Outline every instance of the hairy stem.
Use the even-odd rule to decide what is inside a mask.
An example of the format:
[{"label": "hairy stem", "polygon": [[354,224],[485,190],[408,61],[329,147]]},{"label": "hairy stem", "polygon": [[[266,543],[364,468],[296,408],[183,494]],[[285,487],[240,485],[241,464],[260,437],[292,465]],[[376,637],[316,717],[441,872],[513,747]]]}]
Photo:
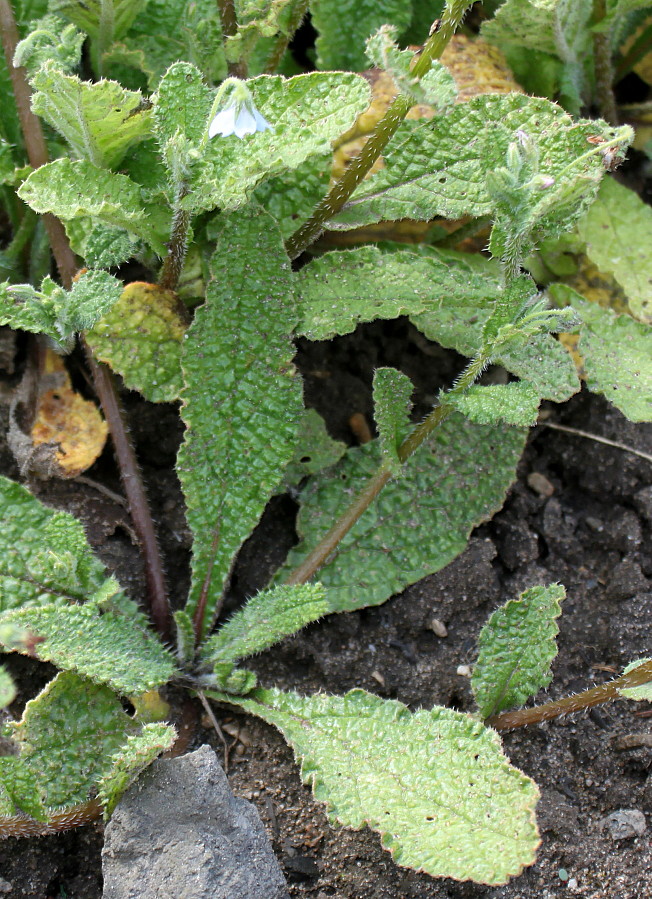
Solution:
[{"label": "hairy stem", "polygon": [[[414,103],[405,94],[399,94],[395,99],[358,155],[339,181],[335,183],[328,193],[315,209],[310,218],[286,241],[286,249],[291,259],[296,258],[321,235],[327,221],[339,212],[381,154]],[[435,60],[439,59],[463,18],[473,0],[449,0],[445,11],[436,29],[426,43],[412,71],[412,77],[420,79],[427,73]]]},{"label": "hairy stem", "polygon": [[576,712],[623,697],[619,693],[619,689],[637,687],[652,681],[652,661],[647,661],[631,671],[614,680],[576,695],[552,702],[533,708],[504,712],[486,719],[485,723],[499,731],[504,731],[549,720],[567,714]]},{"label": "hairy stem", "polygon": [[[284,583],[291,585],[307,583],[326,562],[344,537],[361,517],[393,475],[387,466],[382,464],[345,511],[306,558],[288,577]],[[398,449],[399,460],[404,464],[426,439],[448,416],[453,410],[453,406],[444,401],[439,405],[411,432]],[[486,367],[488,356],[480,355],[470,363],[446,396],[451,397],[462,393],[473,383]]]},{"label": "hairy stem", "polygon": [[[235,7],[234,0],[217,0],[223,34],[225,38],[236,36],[238,29],[238,25]],[[228,62],[228,75],[245,79],[247,76],[247,67],[245,61],[242,59],[235,62]]]},{"label": "hairy stem", "polygon": [[[110,430],[131,515],[144,557],[148,589],[145,604],[158,631],[166,638],[169,633],[169,608],[162,562],[154,534],[154,528],[143,484],[113,381],[108,368],[94,359],[89,349],[85,346],[88,363],[93,376],[94,385]],[[13,67],[13,59],[18,38],[18,32],[10,3],[6,0],[0,0],[0,27],[5,55],[13,86],[20,121],[30,164],[36,168],[48,162],[47,148],[39,120],[31,111],[29,86],[24,68]],[[63,225],[59,219],[49,213],[42,216],[63,286],[69,289],[78,268],[77,260],[71,248]]]},{"label": "hairy stem", "polygon": [[159,278],[159,286],[170,291],[176,290],[186,257],[188,246],[190,219],[190,213],[181,207],[181,202],[188,192],[187,185],[182,184],[177,191],[175,202],[171,233],[167,255],[164,261]]},{"label": "hairy stem", "polygon": [[[614,76],[611,53],[610,32],[595,31],[593,37],[594,60],[596,91],[596,99],[601,117],[616,127],[619,123],[618,114],[613,90]],[[606,0],[594,0],[593,7],[595,24],[599,24],[605,17],[607,12]]]},{"label": "hairy stem", "polygon": [[273,74],[280,63],[289,44],[292,38],[300,26],[307,12],[309,4],[309,0],[297,0],[285,32],[281,32],[277,35],[275,43],[271,51],[264,69],[264,74]]}]

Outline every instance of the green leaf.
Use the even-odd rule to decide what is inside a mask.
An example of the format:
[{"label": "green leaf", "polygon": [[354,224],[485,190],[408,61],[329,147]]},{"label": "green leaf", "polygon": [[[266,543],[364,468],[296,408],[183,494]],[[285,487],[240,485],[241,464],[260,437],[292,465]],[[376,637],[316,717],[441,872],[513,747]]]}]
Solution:
[{"label": "green leaf", "polygon": [[281,586],[258,594],[252,598],[210,637],[203,645],[201,651],[202,662],[209,666],[223,662],[235,662],[262,651],[327,614],[329,610],[321,583],[291,586]]},{"label": "green leaf", "polygon": [[299,428],[298,441],[294,456],[285,471],[284,482],[285,486],[295,486],[306,477],[317,473],[334,464],[343,456],[347,449],[346,444],[331,438],[326,429],[324,421],[314,409],[306,409],[303,414]]},{"label": "green leaf", "polygon": [[165,255],[165,242],[169,234],[170,214],[167,208],[144,202],[140,186],[126,176],[98,168],[86,160],[72,161],[65,157],[39,167],[27,178],[18,191],[19,196],[38,213],[50,212],[65,221],[81,217],[90,217],[112,227],[119,228],[144,240],[161,256]]},{"label": "green leaf", "polygon": [[186,330],[186,322],[181,318],[179,298],[173,292],[145,282],[134,282],[127,285],[114,306],[85,336],[96,357],[121,375],[127,387],[138,390],[151,402],[172,402],[178,399],[182,387],[181,360],[182,341]]},{"label": "green leaf", "polygon": [[552,677],[550,666],[557,654],[556,636],[559,630],[555,620],[561,613],[561,603],[565,596],[565,589],[556,583],[546,587],[536,586],[522,593],[518,600],[511,600],[493,613],[480,633],[478,659],[474,668],[471,684],[476,702],[483,718],[488,718],[500,711],[520,705],[550,683]]},{"label": "green leaf", "polygon": [[23,760],[15,756],[1,756],[0,761],[0,825],[5,822],[1,819],[26,814],[38,821],[45,822],[48,817],[48,811],[42,797],[37,778],[34,774],[25,764]]},{"label": "green leaf", "polygon": [[111,756],[136,728],[131,718],[125,713],[117,696],[107,687],[95,684],[70,672],[62,672],[34,699],[26,704],[21,722],[12,727],[14,738],[21,748],[20,761],[36,783],[41,802],[51,811],[85,801],[103,773],[110,765]]},{"label": "green leaf", "polygon": [[60,71],[71,71],[79,65],[85,36],[72,25],[61,28],[61,20],[55,16],[46,16],[35,23],[27,37],[18,43],[14,56],[14,66],[26,68],[29,75],[35,74],[43,64],[54,62]]},{"label": "green leaf", "polygon": [[5,667],[0,665],[0,709],[4,709],[13,702],[17,694],[16,688],[13,679]]},{"label": "green leaf", "polygon": [[[331,611],[345,611],[379,604],[412,583],[441,569],[463,551],[472,528],[489,518],[502,505],[506,491],[514,479],[516,466],[523,450],[525,430],[474,425],[454,413],[439,428],[430,442],[419,449],[405,465],[403,478],[389,482],[374,503],[362,516],[340,543],[334,557],[320,569],[319,579],[324,585]],[[297,528],[301,541],[291,552],[279,577],[279,581],[302,560],[350,503],[351,499],[376,471],[381,462],[378,440],[351,450],[343,460],[306,488],[302,496]]]},{"label": "green leaf", "polygon": [[161,84],[155,114],[157,132],[171,169],[173,145],[181,143],[186,149],[184,161],[187,168],[188,192],[181,205],[194,214],[219,207],[227,212],[245,204],[253,188],[263,180],[297,168],[313,155],[322,155],[330,150],[331,141],[349,128],[357,116],[368,105],[369,87],[362,77],[349,73],[312,73],[287,79],[280,76],[261,76],[246,81],[257,109],[272,125],[274,129],[240,138],[235,136],[207,138],[213,95],[203,82],[199,71],[189,64],[179,63],[170,67]]},{"label": "green leaf", "polygon": [[194,627],[192,619],[184,610],[177,610],[173,613],[173,617],[175,628],[175,654],[181,666],[190,668],[196,654],[195,635]]},{"label": "green leaf", "polygon": [[236,553],[257,522],[293,454],[302,402],[301,384],[292,367],[293,349],[289,337],[296,320],[291,299],[291,271],[278,230],[269,215],[252,213],[227,220],[212,261],[213,280],[208,284],[206,304],[198,310],[183,347],[182,367],[186,386],[182,395],[187,432],[179,455],[178,472],[186,498],[188,523],[194,535],[191,594],[187,611],[193,614],[203,590],[208,599],[201,631],[208,630]]},{"label": "green leaf", "polygon": [[618,315],[611,310],[586,301],[580,294],[563,284],[554,284],[549,287],[550,295],[560,303],[569,302],[579,314],[583,322],[578,349],[583,359],[587,385],[594,392],[602,394],[620,410],[626,417],[635,422],[652,420],[652,328],[625,315]]},{"label": "green leaf", "polygon": [[98,782],[98,796],[104,807],[104,819],[108,820],[122,795],[137,778],[156,758],[159,754],[171,748],[177,736],[175,729],[169,725],[158,723],[144,725],[140,734],[128,736],[126,742],[111,756],[111,768]]},{"label": "green leaf", "polygon": [[138,694],[166,683],[175,675],[176,669],[171,656],[153,633],[142,627],[139,621],[111,612],[101,614],[96,604],[74,605],[51,605],[6,611],[0,618],[0,624],[8,624],[27,629],[34,637],[32,646],[19,650],[66,670],[71,669],[97,683],[105,684],[122,694]]},{"label": "green leaf", "polygon": [[410,23],[412,11],[411,0],[384,0],[383,4],[374,0],[311,0],[310,7],[312,22],[318,33],[316,44],[319,69],[342,69],[358,71],[365,69],[368,65],[364,49],[367,38],[383,24],[395,25],[399,33],[406,29]]},{"label": "green leaf", "polygon": [[274,690],[257,690],[252,697],[237,700],[238,705],[279,728],[292,747],[301,766],[302,780],[312,784],[316,799],[326,803],[330,820],[355,829],[370,826],[381,834],[383,847],[391,852],[395,863],[437,876],[493,884],[504,883],[534,861],[539,840],[533,811],[539,794],[536,785],[508,762],[501,749],[499,737],[470,716],[441,707],[413,712],[400,702],[384,700],[358,689],[342,697],[319,694],[310,698]]},{"label": "green leaf", "polygon": [[63,135],[77,158],[84,159],[101,168],[112,168],[118,165],[129,148],[148,137],[151,132],[150,111],[142,106],[143,98],[140,92],[128,91],[116,82],[103,80],[95,83],[80,80],[77,76],[63,74],[54,63],[47,63],[34,77],[31,83],[35,92],[32,99],[32,110]]},{"label": "green leaf", "polygon": [[536,390],[525,382],[516,382],[503,385],[473,385],[463,395],[446,398],[457,410],[473,421],[482,424],[493,424],[502,421],[509,425],[530,427],[537,423],[540,398]]},{"label": "green leaf", "polygon": [[61,597],[71,601],[79,601],[100,589],[106,580],[105,569],[90,549],[81,523],[68,514],[48,508],[32,496],[24,487],[0,476],[0,611],[26,606],[48,604]]},{"label": "green leaf", "polygon": [[462,259],[453,261],[445,254],[431,252],[426,255],[409,251],[385,253],[374,247],[363,247],[353,250],[329,252],[314,260],[296,274],[296,289],[300,304],[301,322],[297,331],[313,340],[322,340],[352,331],[358,323],[380,319],[390,319],[405,314],[415,315],[431,311],[436,315],[439,310],[450,309],[450,315],[461,305],[473,308],[486,305],[501,293],[501,281],[498,273],[488,264],[479,272]]},{"label": "green leaf", "polygon": [[[618,688],[618,693],[624,697],[637,701],[652,701],[652,681],[649,681],[636,687],[624,688]],[[652,662],[651,658],[643,658],[635,661],[627,665],[623,670],[623,674],[626,674],[643,664]]]},{"label": "green leaf", "polygon": [[398,450],[410,427],[409,414],[412,406],[411,399],[414,386],[408,376],[394,368],[380,368],[375,370],[373,382],[374,416],[378,430],[382,456],[385,462],[395,475],[402,473],[403,465],[398,456]]},{"label": "green leaf", "polygon": [[273,216],[279,227],[285,241],[308,219],[314,208],[327,192],[331,173],[332,153],[328,152],[311,156],[294,170],[269,179],[258,185],[251,194],[251,202],[259,204]]},{"label": "green leaf", "polygon": [[49,0],[49,10],[66,18],[95,39],[101,36],[105,45],[117,40],[128,31],[131,25],[146,4],[148,0]]},{"label": "green leaf", "polygon": [[[406,122],[398,130],[384,154],[385,167],[359,186],[341,212],[329,223],[329,227],[346,229],[381,221],[409,218],[426,221],[438,216],[453,218],[490,215],[497,210],[496,192],[490,183],[497,169],[504,167],[510,145],[524,134],[536,143],[538,169],[528,194],[528,204],[519,212],[528,228],[537,227],[536,239],[565,230],[589,207],[605,170],[601,156],[608,144],[619,148],[631,141],[632,133],[629,127],[614,129],[599,121],[573,120],[556,105],[546,100],[517,94],[479,96],[456,106],[445,114],[417,124]],[[603,145],[591,144],[587,138],[598,136],[604,139]]]},{"label": "green leaf", "polygon": [[642,321],[652,324],[652,302],[650,288],[652,281],[652,260],[649,250],[652,240],[652,209],[631,190],[620,184],[614,178],[606,178],[602,183],[595,202],[578,224],[578,234],[586,244],[586,253],[591,261],[604,273],[612,275],[625,291],[632,314]]},{"label": "green leaf", "polygon": [[586,56],[590,57],[592,48],[590,22],[593,11],[592,0],[530,0],[526,2],[519,0],[505,0],[492,20],[482,23],[482,37],[503,47],[511,45],[544,52],[559,58],[568,66],[575,68]]}]

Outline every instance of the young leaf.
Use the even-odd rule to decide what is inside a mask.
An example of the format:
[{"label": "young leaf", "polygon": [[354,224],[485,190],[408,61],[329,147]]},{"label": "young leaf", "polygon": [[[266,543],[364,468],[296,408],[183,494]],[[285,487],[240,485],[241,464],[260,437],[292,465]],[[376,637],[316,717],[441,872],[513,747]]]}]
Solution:
[{"label": "young leaf", "polygon": [[471,307],[484,306],[501,293],[500,275],[488,263],[478,272],[462,259],[452,260],[449,256],[432,251],[426,254],[404,251],[383,254],[377,247],[363,247],[353,250],[329,252],[315,259],[296,274],[296,288],[300,303],[301,322],[297,331],[313,340],[321,340],[352,331],[358,323],[381,319],[391,319],[403,314],[416,315],[427,312],[437,313],[444,308],[457,309],[460,304]]},{"label": "young leaf", "polygon": [[143,98],[140,92],[128,91],[116,82],[103,80],[95,83],[80,80],[77,76],[63,74],[56,64],[48,63],[31,80],[33,91],[32,110],[60,132],[69,144],[75,157],[86,160],[101,168],[115,168],[130,147],[148,137],[151,132],[150,111],[141,106]]},{"label": "young leaf", "polygon": [[[637,687],[623,688],[618,688],[618,692],[624,697],[637,701],[652,701],[652,682],[648,682]],[[643,658],[635,661],[627,665],[623,670],[623,674],[626,674],[645,663],[652,662],[651,658]]]},{"label": "young leaf", "polygon": [[642,321],[652,324],[652,302],[650,288],[652,281],[652,260],[649,253],[649,247],[652,242],[652,209],[638,197],[636,193],[622,185],[612,178],[606,178],[601,185],[596,201],[578,224],[578,234],[586,244],[586,252],[589,258],[601,271],[614,276],[625,291],[632,314]]},{"label": "young leaf", "polygon": [[194,535],[191,594],[188,609],[192,615],[200,601],[206,603],[202,631],[207,631],[236,553],[257,522],[293,454],[302,402],[302,388],[292,368],[293,349],[289,337],[296,320],[291,300],[291,272],[278,229],[269,215],[252,213],[227,220],[212,261],[213,279],[208,286],[206,304],[198,310],[185,342],[182,363],[185,384],[182,414],[188,429],[179,454],[178,471],[187,501],[187,518]]},{"label": "young leaf", "polygon": [[[413,455],[404,467],[404,478],[389,482],[375,501],[341,542],[334,556],[320,569],[319,580],[323,583],[331,611],[347,611],[381,603],[410,584],[441,569],[463,551],[472,528],[488,518],[502,505],[506,491],[515,477],[515,469],[523,449],[525,431],[518,428],[476,426],[454,413],[438,428],[433,439]],[[292,550],[278,579],[294,568],[325,533],[350,502],[351,498],[377,469],[381,461],[378,440],[351,450],[345,458],[305,490],[297,524],[301,542]]]},{"label": "young leaf", "polygon": [[375,0],[311,0],[310,7],[312,22],[318,33],[316,44],[319,69],[341,69],[359,71],[365,69],[368,65],[364,51],[365,40],[381,26],[387,24],[394,25],[399,33],[405,30],[410,23],[412,12],[412,0],[384,0],[383,4]]},{"label": "young leaf", "polygon": [[546,587],[534,587],[522,593],[518,600],[511,600],[494,612],[480,633],[478,658],[471,681],[474,696],[482,717],[486,719],[500,711],[520,705],[551,682],[550,666],[557,654],[556,637],[558,629],[555,619],[561,614],[561,602],[565,596],[565,589],[556,583]]},{"label": "young leaf", "polygon": [[144,282],[134,282],[125,286],[117,302],[109,312],[101,318],[85,336],[96,357],[121,375],[127,387],[138,390],[151,402],[172,402],[178,399],[182,387],[181,366],[181,350],[187,322],[179,315],[179,299],[172,291]]},{"label": "young leaf", "polygon": [[18,191],[19,196],[38,213],[51,212],[64,221],[81,217],[86,218],[90,217],[110,226],[124,230],[143,239],[161,256],[165,255],[165,243],[169,235],[170,219],[169,210],[161,206],[144,202],[140,187],[127,176],[98,168],[86,160],[72,161],[64,156],[33,171]]},{"label": "young leaf", "polygon": [[258,594],[252,598],[210,637],[203,645],[201,651],[202,663],[210,667],[217,663],[235,662],[262,651],[327,614],[329,610],[321,584],[307,584],[294,586],[281,586]]},{"label": "young leaf", "polygon": [[308,697],[276,690],[257,690],[252,696],[236,700],[236,704],[276,726],[292,746],[305,782],[312,784],[316,799],[325,802],[332,821],[359,830],[367,824],[381,834],[383,847],[391,852],[395,863],[437,876],[490,884],[504,883],[534,861],[539,840],[533,811],[538,797],[537,785],[510,764],[502,752],[498,735],[467,715],[440,707],[413,713],[400,702],[381,699],[362,690],[354,690],[342,697],[322,694]]},{"label": "young leaf", "polygon": [[[629,127],[614,129],[599,121],[573,120],[556,105],[546,100],[514,93],[506,95],[484,95],[474,98],[431,120],[415,125],[407,121],[398,130],[384,154],[385,167],[359,186],[341,212],[329,223],[329,227],[347,229],[384,220],[414,219],[427,221],[437,216],[452,218],[490,215],[498,208],[489,184],[494,172],[505,165],[509,147],[521,133],[536,142],[539,165],[527,207],[522,210],[523,224],[531,227],[536,223],[539,238],[566,230],[588,207],[605,172],[602,155],[606,146],[622,148],[633,139]],[[589,139],[602,138],[603,144],[592,143]]]},{"label": "young leaf", "polygon": [[384,461],[391,469],[394,475],[402,473],[403,465],[398,456],[398,450],[410,427],[409,415],[411,408],[411,397],[414,387],[409,377],[403,373],[393,368],[378,368],[374,373],[373,387],[374,409],[374,417],[378,428],[381,451]]},{"label": "young leaf", "polygon": [[525,382],[517,382],[504,385],[473,385],[463,394],[450,399],[451,404],[460,412],[471,420],[480,424],[495,424],[502,421],[509,425],[529,427],[537,423],[540,398],[536,390]]},{"label": "young leaf", "polygon": [[35,74],[45,64],[53,62],[61,72],[68,72],[78,67],[81,59],[82,47],[86,36],[71,25],[61,28],[61,20],[56,16],[48,15],[33,23],[31,32],[17,44],[13,63],[15,67],[24,67],[30,76]]},{"label": "young leaf", "polygon": [[104,807],[104,819],[108,820],[122,795],[136,779],[156,758],[159,754],[171,748],[177,736],[174,728],[166,724],[155,723],[145,725],[139,734],[129,735],[126,740],[111,757],[111,769],[98,781],[98,796]]},{"label": "young leaf", "polygon": [[[4,612],[0,617],[0,624],[7,624],[28,630],[32,636],[32,645],[17,650],[51,663],[62,669],[71,669],[97,683],[107,685],[117,692],[128,695],[142,693],[166,683],[175,675],[176,669],[172,657],[155,635],[124,615],[111,612],[100,613],[96,604],[62,605],[53,604]],[[16,648],[5,644],[6,649]]]},{"label": "young leaf", "polygon": [[81,524],[69,514],[48,508],[38,501],[23,486],[0,476],[0,611],[26,606],[48,604],[59,598],[77,602],[100,590],[106,581],[105,568],[92,553]]}]

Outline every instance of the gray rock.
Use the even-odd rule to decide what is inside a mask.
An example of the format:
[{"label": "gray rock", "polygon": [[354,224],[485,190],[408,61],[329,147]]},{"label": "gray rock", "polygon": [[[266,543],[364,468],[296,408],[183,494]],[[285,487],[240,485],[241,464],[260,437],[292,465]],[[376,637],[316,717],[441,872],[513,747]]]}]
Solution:
[{"label": "gray rock", "polygon": [[180,758],[157,760],[124,795],[107,826],[102,856],[104,883],[103,899],[288,899],[286,884],[257,811],[249,802],[232,794],[225,775],[211,747],[203,747]]},{"label": "gray rock", "polygon": [[645,816],[642,811],[635,809],[620,809],[615,811],[600,821],[600,826],[607,829],[612,839],[617,840],[631,839],[644,833],[647,825]]}]

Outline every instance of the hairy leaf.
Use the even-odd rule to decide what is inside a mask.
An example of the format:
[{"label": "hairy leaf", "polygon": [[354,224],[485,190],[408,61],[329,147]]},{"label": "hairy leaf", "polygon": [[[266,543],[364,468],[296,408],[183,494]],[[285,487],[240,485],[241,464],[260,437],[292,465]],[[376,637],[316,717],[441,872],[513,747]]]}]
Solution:
[{"label": "hairy leaf", "polygon": [[294,452],[302,399],[301,385],[292,368],[293,349],[289,337],[296,320],[291,299],[291,272],[278,229],[268,215],[254,213],[227,220],[212,261],[213,280],[208,284],[206,304],[198,310],[184,345],[182,367],[186,386],[182,395],[187,433],[179,455],[178,471],[187,501],[187,518],[194,535],[191,593],[188,610],[193,613],[202,596],[207,600],[202,630],[209,628],[216,604],[221,595],[237,550],[252,531]]},{"label": "hairy leaf", "polygon": [[50,11],[62,15],[92,37],[97,38],[100,34],[106,46],[126,33],[134,20],[146,4],[148,0],[50,0],[49,5]]},{"label": "hairy leaf", "polygon": [[394,475],[401,473],[403,465],[398,456],[398,450],[410,427],[409,414],[411,407],[411,397],[414,387],[409,377],[403,373],[393,368],[378,368],[374,373],[373,387],[374,415],[378,430],[382,456],[385,462],[391,469]]},{"label": "hairy leaf", "polygon": [[13,702],[17,693],[15,684],[11,676],[4,666],[0,666],[0,709],[4,709]]},{"label": "hairy leaf", "polygon": [[310,697],[273,690],[257,690],[252,697],[237,700],[238,705],[279,728],[292,747],[301,767],[303,781],[312,785],[316,798],[326,803],[331,821],[359,830],[367,824],[381,834],[383,848],[390,851],[396,863],[436,876],[494,884],[503,883],[533,862],[539,841],[534,814],[538,793],[535,783],[511,766],[502,752],[498,735],[467,715],[440,707],[413,713],[401,702],[384,700],[358,689],[342,697],[320,694]]},{"label": "hairy leaf", "polygon": [[168,682],[177,673],[172,657],[154,634],[132,619],[113,612],[100,613],[97,606],[91,603],[83,605],[43,605],[39,607],[17,609],[1,614],[0,624],[6,623],[27,629],[33,637],[32,647],[17,650],[52,663],[63,670],[71,669],[97,683],[107,685],[121,694],[139,694]]},{"label": "hairy leaf", "polygon": [[448,255],[432,252],[425,254],[406,251],[384,253],[374,247],[363,247],[353,250],[328,252],[301,269],[296,275],[296,288],[299,299],[301,320],[298,331],[313,340],[321,340],[352,331],[359,322],[394,318],[404,314],[415,315],[431,311],[436,315],[439,310],[450,309],[449,316],[461,305],[467,307],[485,306],[499,295],[501,288],[500,275],[488,264],[479,272],[462,259],[452,260]]},{"label": "hairy leaf", "polygon": [[589,258],[601,271],[614,276],[625,291],[633,316],[652,325],[652,301],[650,287],[652,280],[652,260],[648,249],[652,241],[652,209],[638,197],[636,193],[622,185],[612,178],[606,178],[601,185],[596,201],[578,224],[579,235],[586,244],[586,252]]},{"label": "hairy leaf", "polygon": [[316,44],[319,69],[340,69],[360,71],[368,66],[364,49],[367,38],[381,26],[387,24],[395,25],[400,33],[410,25],[412,10],[411,0],[384,0],[383,4],[375,0],[311,0],[310,7],[312,22],[318,33]]},{"label": "hairy leaf", "polygon": [[69,514],[48,508],[32,496],[24,487],[0,476],[0,611],[26,606],[48,604],[59,598],[71,601],[80,601],[101,588],[106,581],[104,566],[93,555],[81,524]]},{"label": "hairy leaf", "polygon": [[63,135],[77,158],[84,159],[101,168],[111,168],[117,165],[130,147],[151,135],[150,112],[141,106],[143,98],[139,92],[127,91],[117,82],[104,80],[94,83],[82,81],[76,76],[63,74],[55,64],[46,64],[34,77],[31,83],[35,92],[32,101],[33,110]]},{"label": "hairy leaf", "polygon": [[82,49],[86,36],[71,25],[63,27],[59,17],[48,15],[33,23],[31,32],[17,45],[14,57],[14,66],[25,68],[30,76],[36,74],[42,65],[53,62],[61,72],[70,72],[80,64]]},{"label": "hairy leaf", "polygon": [[253,597],[210,637],[202,646],[201,655],[202,661],[210,666],[216,663],[237,661],[262,651],[328,613],[328,606],[321,583],[291,586],[280,586],[274,589],[262,592]]},{"label": "hairy leaf", "polygon": [[482,33],[485,38],[502,46],[511,45],[544,52],[557,57],[571,67],[591,52],[591,31],[589,25],[593,10],[592,0],[531,0],[525,3],[520,0],[506,0],[499,9],[493,19],[482,24]]},{"label": "hairy leaf", "polygon": [[181,366],[180,362],[182,343],[187,324],[180,314],[180,302],[175,293],[145,282],[134,282],[127,285],[113,308],[86,333],[86,339],[98,359],[120,373],[127,387],[138,390],[151,402],[171,402],[178,399],[182,385]]},{"label": "hairy leaf", "polygon": [[[333,555],[318,573],[332,611],[344,611],[379,604],[412,583],[441,569],[463,551],[472,528],[490,517],[502,504],[506,492],[515,477],[515,469],[523,448],[525,433],[522,429],[473,425],[454,413],[437,430],[433,439],[414,454],[405,465],[403,478],[389,482],[375,501],[344,538]],[[360,447],[350,450],[343,460],[305,489],[297,525],[301,541],[291,552],[278,580],[295,567],[326,532],[381,463],[378,440]]]},{"label": "hairy leaf", "polygon": [[547,587],[537,586],[522,593],[518,600],[511,600],[494,612],[480,633],[478,659],[474,669],[471,683],[476,702],[483,718],[488,718],[502,710],[521,705],[552,681],[550,666],[557,654],[556,636],[559,630],[555,620],[561,613],[561,602],[565,596],[565,589],[556,583]]},{"label": "hairy leaf", "polygon": [[431,120],[417,124],[406,122],[399,129],[384,154],[385,167],[359,186],[341,212],[329,223],[329,227],[346,229],[384,220],[411,218],[427,221],[439,215],[451,218],[491,215],[498,207],[488,184],[496,170],[505,166],[509,146],[523,133],[535,142],[538,161],[537,181],[532,184],[528,203],[522,211],[523,225],[531,229],[536,223],[538,239],[566,230],[588,207],[605,172],[600,145],[589,142],[588,138],[601,138],[621,148],[632,139],[630,128],[614,129],[599,121],[573,120],[556,105],[547,100],[515,94],[478,96]]},{"label": "hairy leaf", "polygon": [[145,725],[139,734],[129,735],[126,740],[111,757],[111,768],[98,782],[98,796],[104,807],[105,821],[109,818],[122,795],[143,771],[163,752],[171,748],[176,738],[176,730],[167,724],[154,723]]},{"label": "hairy leaf", "polygon": [[527,427],[536,424],[540,399],[536,390],[524,381],[502,385],[473,385],[462,395],[450,398],[450,402],[459,411],[475,422],[482,424],[492,424],[502,421],[507,424]]},{"label": "hairy leaf", "polygon": [[324,421],[315,409],[306,409],[303,414],[299,428],[298,441],[294,456],[285,471],[284,484],[290,486],[295,486],[307,476],[315,474],[336,463],[345,453],[347,448],[345,443],[332,439],[327,431]]},{"label": "hairy leaf", "polygon": [[161,206],[145,203],[139,186],[127,176],[98,168],[86,160],[73,161],[65,157],[35,169],[18,191],[20,197],[38,213],[50,212],[65,221],[81,217],[89,217],[142,238],[162,257],[165,252],[165,242],[169,234],[170,217],[169,211]]},{"label": "hairy leaf", "polygon": [[327,192],[331,171],[332,153],[328,152],[311,156],[294,170],[264,181],[252,192],[251,201],[259,204],[275,218],[284,239],[289,238],[308,218],[317,204]]}]

